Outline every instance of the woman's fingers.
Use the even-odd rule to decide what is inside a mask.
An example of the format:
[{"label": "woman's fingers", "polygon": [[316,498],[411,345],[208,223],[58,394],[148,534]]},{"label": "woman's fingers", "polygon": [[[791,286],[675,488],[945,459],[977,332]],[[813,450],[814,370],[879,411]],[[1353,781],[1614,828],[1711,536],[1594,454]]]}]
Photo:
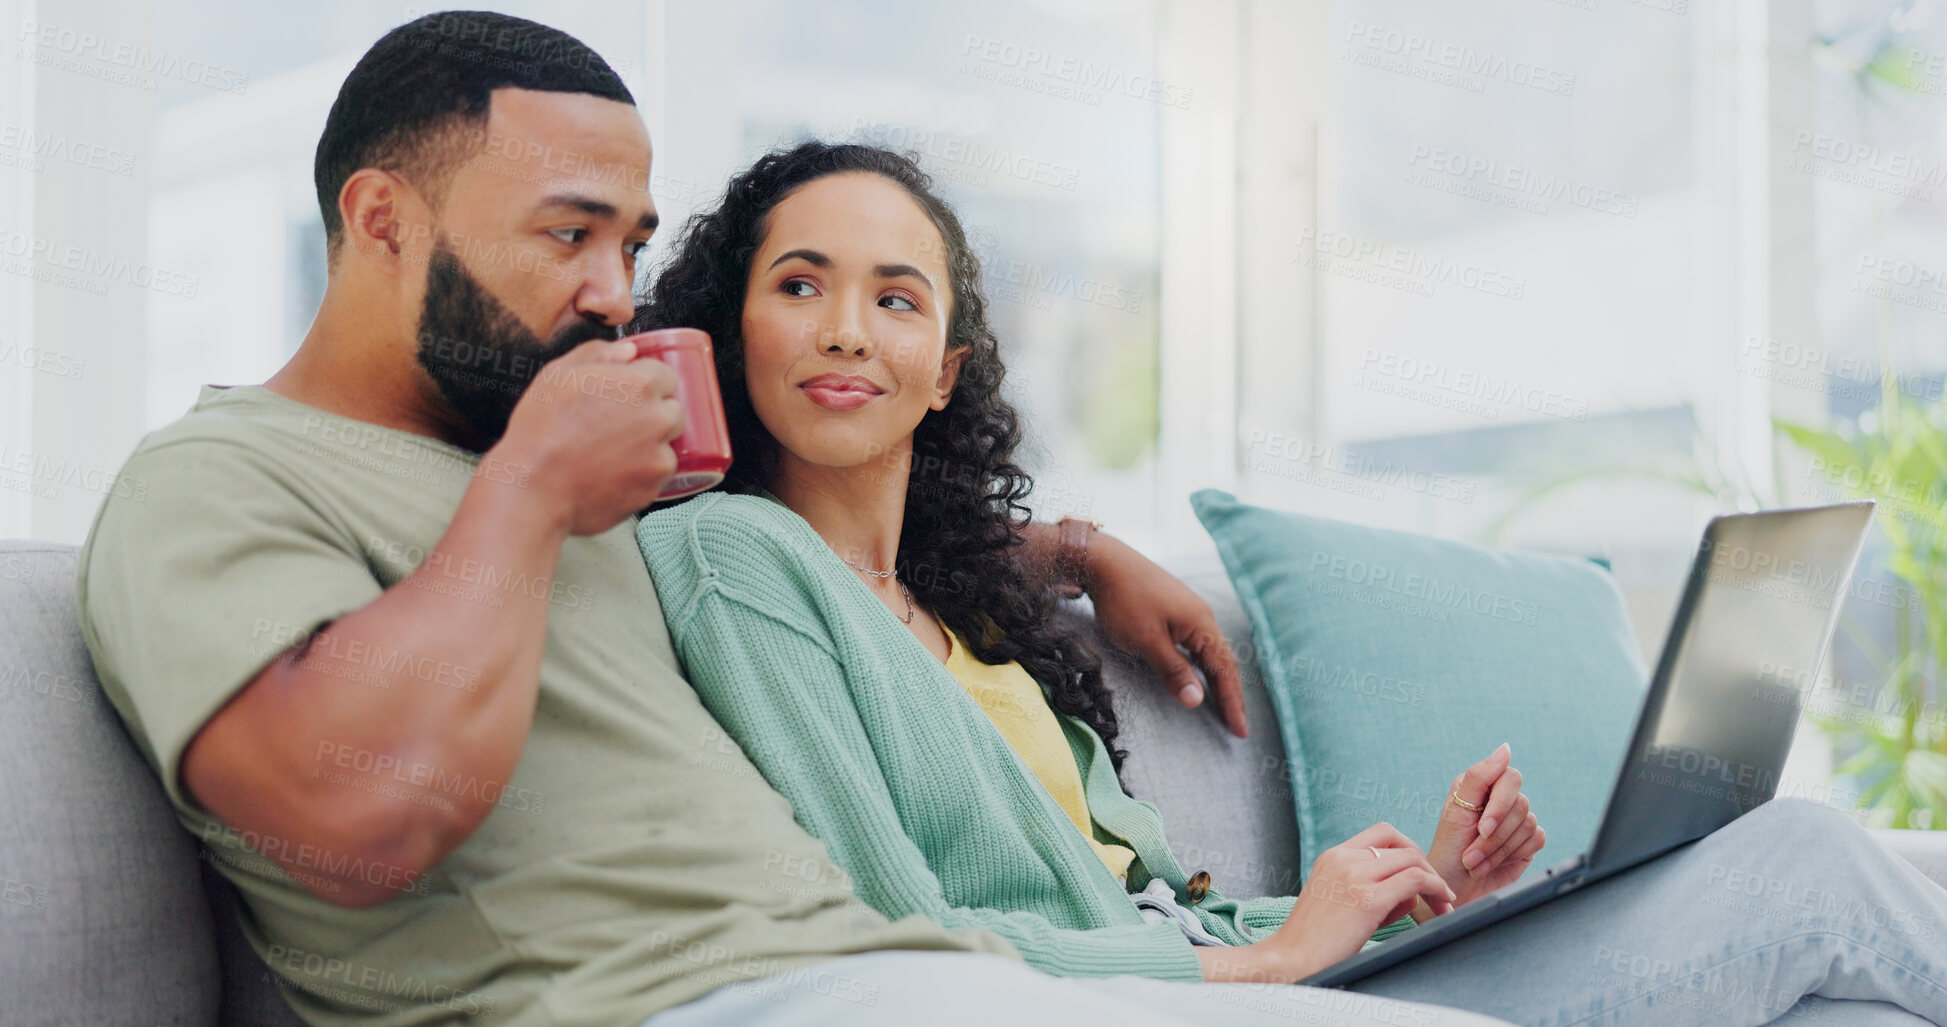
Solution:
[{"label": "woman's fingers", "polygon": [[1432,868],[1415,866],[1402,869],[1375,886],[1375,906],[1386,906],[1389,911],[1380,923],[1390,923],[1410,913],[1420,900],[1424,899],[1439,915],[1451,911],[1453,894],[1447,885]]},{"label": "woman's fingers", "polygon": [[[1418,869],[1435,872],[1432,866],[1416,847],[1384,847],[1372,846],[1348,852],[1346,856],[1352,877],[1367,881],[1387,880],[1403,872]],[[1451,898],[1451,894],[1442,880],[1440,889]]]},{"label": "woman's fingers", "polygon": [[[1511,759],[1511,747],[1504,742],[1485,758],[1462,772],[1454,781],[1451,789],[1452,795],[1443,805],[1442,819],[1463,827],[1473,827],[1484,814],[1492,787]],[[1454,796],[1477,808],[1470,809],[1452,800]]]},{"label": "woman's fingers", "polygon": [[1500,850],[1516,832],[1525,826],[1530,812],[1530,801],[1525,794],[1519,794],[1501,819],[1501,823],[1492,835],[1478,839],[1470,848],[1483,857],[1488,857]]},{"label": "woman's fingers", "polygon": [[1486,867],[1497,867],[1513,861],[1532,857],[1545,843],[1545,833],[1539,826],[1535,815],[1531,810],[1523,819],[1518,830],[1512,832],[1509,838],[1483,862]]},{"label": "woman's fingers", "polygon": [[1346,847],[1378,846],[1382,848],[1395,847],[1411,848],[1418,853],[1418,847],[1402,832],[1386,821],[1374,824],[1355,835],[1342,845]]},{"label": "woman's fingers", "polygon": [[[1383,822],[1374,825],[1332,851],[1341,860],[1340,870],[1348,879],[1375,882],[1393,881],[1403,874],[1423,873],[1431,876],[1432,885],[1423,893],[1437,914],[1449,911],[1457,897],[1417,845],[1391,825]],[[1414,903],[1410,896],[1407,905],[1409,911]],[[1423,892],[1416,890],[1409,894],[1416,897]]]},{"label": "woman's fingers", "polygon": [[1375,824],[1321,856],[1319,870],[1327,871],[1324,875],[1314,872],[1314,882],[1306,888],[1313,891],[1320,875],[1341,882],[1347,889],[1357,889],[1362,896],[1361,904],[1384,905],[1388,897],[1400,894],[1397,889],[1419,882],[1404,893],[1408,912],[1422,893],[1437,914],[1449,911],[1458,897],[1414,843],[1389,823]]},{"label": "woman's fingers", "polygon": [[1477,826],[1478,833],[1483,837],[1489,837],[1510,818],[1510,812],[1520,792],[1522,777],[1519,771],[1509,766],[1503,770],[1495,781]]}]

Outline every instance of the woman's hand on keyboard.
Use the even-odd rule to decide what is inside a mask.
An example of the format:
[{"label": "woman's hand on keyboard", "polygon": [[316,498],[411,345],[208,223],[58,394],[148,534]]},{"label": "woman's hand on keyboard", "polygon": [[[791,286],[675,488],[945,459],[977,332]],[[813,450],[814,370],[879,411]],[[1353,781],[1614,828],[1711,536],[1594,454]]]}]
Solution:
[{"label": "woman's hand on keyboard", "polygon": [[1286,921],[1271,937],[1249,946],[1198,948],[1206,980],[1297,981],[1356,953],[1379,927],[1411,912],[1422,899],[1437,915],[1452,910],[1456,896],[1419,848],[1392,825],[1380,822],[1319,856]]}]

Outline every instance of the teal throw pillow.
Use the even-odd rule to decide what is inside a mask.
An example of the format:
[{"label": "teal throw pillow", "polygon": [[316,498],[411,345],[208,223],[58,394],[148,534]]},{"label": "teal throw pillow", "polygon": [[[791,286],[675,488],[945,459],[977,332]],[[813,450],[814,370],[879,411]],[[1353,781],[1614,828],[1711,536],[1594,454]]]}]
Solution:
[{"label": "teal throw pillow", "polygon": [[1489,550],[1459,542],[1250,506],[1221,491],[1204,490],[1191,497],[1195,511],[1213,538],[1252,624],[1251,646],[1239,658],[1256,660],[1277,711],[1289,759],[1301,848],[1301,873],[1308,876],[1318,855],[1378,821],[1389,821],[1424,849],[1429,843],[1453,778],[1505,741],[1548,841],[1528,873],[1587,850],[1595,833],[1647,684],[1647,674],[1618,589],[1608,573],[1587,559]]}]

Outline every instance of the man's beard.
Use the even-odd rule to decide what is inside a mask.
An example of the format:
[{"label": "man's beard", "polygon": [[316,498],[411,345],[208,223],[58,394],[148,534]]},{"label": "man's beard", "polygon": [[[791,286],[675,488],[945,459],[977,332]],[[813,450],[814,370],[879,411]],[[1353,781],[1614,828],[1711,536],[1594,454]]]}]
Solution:
[{"label": "man's beard", "polygon": [[427,285],[418,330],[418,361],[437,385],[447,405],[466,423],[474,442],[484,450],[505,435],[515,405],[545,364],[591,339],[614,339],[615,330],[592,320],[570,325],[545,344],[467,271],[442,235],[436,237],[428,265]]}]

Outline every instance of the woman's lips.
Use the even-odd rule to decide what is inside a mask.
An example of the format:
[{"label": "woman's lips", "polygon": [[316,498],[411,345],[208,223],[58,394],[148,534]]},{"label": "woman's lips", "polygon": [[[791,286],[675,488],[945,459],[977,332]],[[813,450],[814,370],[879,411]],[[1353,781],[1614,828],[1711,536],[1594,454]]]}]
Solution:
[{"label": "woman's lips", "polygon": [[859,408],[884,392],[868,380],[855,376],[821,375],[801,383],[800,387],[813,402],[828,409],[845,411]]}]

